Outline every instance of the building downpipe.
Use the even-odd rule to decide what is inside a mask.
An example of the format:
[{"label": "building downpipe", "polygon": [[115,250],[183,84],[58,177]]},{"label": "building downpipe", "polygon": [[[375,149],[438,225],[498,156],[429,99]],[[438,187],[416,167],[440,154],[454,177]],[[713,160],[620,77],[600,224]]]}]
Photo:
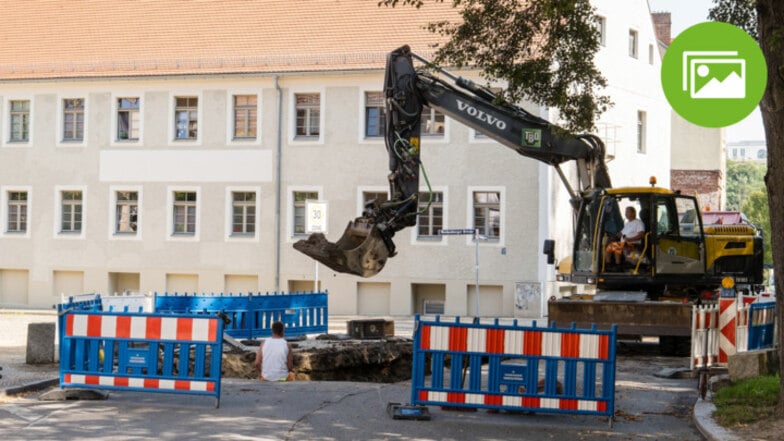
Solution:
[{"label": "building downpipe", "polygon": [[276,189],[274,222],[275,226],[275,292],[280,292],[281,252],[281,209],[282,177],[281,175],[282,165],[282,90],[279,84],[279,75],[274,75],[274,85],[277,92],[277,111],[276,156]]}]

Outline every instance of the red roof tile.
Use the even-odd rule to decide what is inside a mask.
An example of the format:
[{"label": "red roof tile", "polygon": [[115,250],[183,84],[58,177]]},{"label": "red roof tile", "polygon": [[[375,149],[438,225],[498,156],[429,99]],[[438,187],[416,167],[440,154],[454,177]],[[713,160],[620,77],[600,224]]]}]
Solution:
[{"label": "red roof tile", "polygon": [[3,24],[0,28],[0,79],[19,79],[226,73],[253,73],[369,69],[382,68],[388,51],[408,43],[416,52],[426,56],[442,38],[424,29],[428,23],[445,19],[455,21],[460,17],[449,2],[428,2],[420,9],[407,6],[387,7],[379,6],[376,0],[5,0],[0,0]]}]

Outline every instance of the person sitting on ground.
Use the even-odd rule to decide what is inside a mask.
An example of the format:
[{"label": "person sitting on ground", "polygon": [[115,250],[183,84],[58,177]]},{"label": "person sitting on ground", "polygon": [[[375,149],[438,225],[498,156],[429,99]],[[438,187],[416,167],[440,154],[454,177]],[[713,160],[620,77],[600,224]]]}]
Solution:
[{"label": "person sitting on ground", "polygon": [[293,367],[293,355],[291,347],[284,337],[284,326],[282,322],[277,321],[272,324],[272,337],[267,339],[263,340],[258,348],[254,364],[260,371],[259,379],[262,381],[290,381],[294,380]]},{"label": "person sitting on ground", "polygon": [[625,216],[627,220],[617,240],[608,243],[605,250],[605,262],[620,265],[621,261],[621,257],[625,249],[634,246],[638,246],[645,233],[645,227],[643,222],[637,218],[636,209],[632,206],[628,206],[625,211]]}]

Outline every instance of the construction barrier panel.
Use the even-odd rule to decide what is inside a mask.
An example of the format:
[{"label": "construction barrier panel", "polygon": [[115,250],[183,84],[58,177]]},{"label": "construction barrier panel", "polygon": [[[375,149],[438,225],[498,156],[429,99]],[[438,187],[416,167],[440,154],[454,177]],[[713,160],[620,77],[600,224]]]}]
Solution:
[{"label": "construction barrier panel", "polygon": [[60,387],[65,388],[83,388],[188,394],[214,396],[219,408],[222,358],[223,322],[219,317],[199,315],[176,316],[156,314],[69,311],[64,314],[64,326],[59,331],[60,355]]},{"label": "construction barrier panel", "polygon": [[57,323],[57,331],[59,336],[62,329],[64,329],[65,321],[65,314],[70,311],[102,311],[102,300],[100,294],[94,293],[83,294],[66,297],[62,294],[61,299],[61,303],[53,306],[57,309],[58,314]]},{"label": "construction barrier panel", "polygon": [[[422,320],[417,314],[415,322],[411,404],[521,411],[598,415],[609,416],[611,425],[614,411],[617,330],[577,329],[559,329],[554,327],[518,326],[516,320],[510,325],[501,325],[497,319],[491,324],[462,322],[459,316],[452,323],[437,317],[432,321]],[[428,366],[431,372],[429,380],[426,376]]]},{"label": "construction barrier panel", "polygon": [[703,368],[717,365],[726,366],[728,362],[728,357],[736,353],[773,347],[775,340],[775,302],[764,296],[743,296],[736,298],[721,298],[719,304],[705,305],[695,305],[692,310],[692,347],[691,368]]},{"label": "construction barrier panel", "polygon": [[748,350],[754,350],[770,348],[774,347],[775,322],[776,314],[775,310],[776,302],[764,302],[762,303],[754,303],[749,306],[748,331]]},{"label": "construction barrier panel", "polygon": [[718,363],[719,349],[719,336],[718,327],[719,305],[714,304],[712,305],[695,305],[692,309],[692,356],[690,362],[690,369],[709,367],[713,366]]},{"label": "construction barrier panel", "polygon": [[154,312],[153,303],[153,298],[151,295],[137,294],[133,295],[121,294],[102,296],[103,311],[114,312],[143,312],[150,313]]},{"label": "construction barrier panel", "polygon": [[205,313],[209,314],[222,313],[232,321],[226,325],[226,331],[231,337],[249,339],[272,336],[271,326],[274,321],[282,321],[286,327],[286,335],[291,336],[328,332],[328,319],[327,292],[298,292],[294,293],[277,293],[238,295],[183,295],[155,294],[154,307],[156,312],[179,314],[189,313],[196,314]]}]

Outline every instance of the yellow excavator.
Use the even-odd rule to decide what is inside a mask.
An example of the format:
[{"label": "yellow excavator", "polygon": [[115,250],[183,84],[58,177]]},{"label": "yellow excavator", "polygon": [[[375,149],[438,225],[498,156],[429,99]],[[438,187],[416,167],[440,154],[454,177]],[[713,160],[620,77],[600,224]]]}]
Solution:
[{"label": "yellow excavator", "polygon": [[[538,160],[553,166],[569,194],[575,213],[573,254],[561,260],[558,277],[561,281],[593,285],[597,294],[589,301],[560,300],[548,302],[549,319],[561,323],[596,323],[600,325],[619,324],[619,333],[667,337],[685,337],[689,335],[690,310],[683,306],[716,298],[724,278],[730,277],[740,286],[753,290],[762,280],[762,238],[756,228],[749,224],[704,226],[696,197],[654,186],[613,188],[604,159],[605,150],[602,141],[594,135],[574,135],[504,100],[490,90],[435,66],[403,46],[388,54],[384,86],[386,113],[385,145],[388,152],[390,199],[380,204],[373,202],[366,206],[361,216],[350,221],[341,238],[334,244],[318,233],[294,244],[295,248],[336,271],[369,278],[382,270],[387,260],[396,254],[393,239],[396,232],[416,224],[419,207],[420,131],[422,108],[427,105],[466,125],[524,156]],[[644,234],[634,243],[625,243],[621,263],[607,256],[607,244],[617,239],[624,226],[623,212],[632,206],[644,225]],[[576,164],[577,178],[575,183],[570,182],[560,165],[572,162]],[[549,264],[554,262],[554,242],[549,240],[543,245]],[[420,70],[414,67],[415,58],[423,64]]]}]

